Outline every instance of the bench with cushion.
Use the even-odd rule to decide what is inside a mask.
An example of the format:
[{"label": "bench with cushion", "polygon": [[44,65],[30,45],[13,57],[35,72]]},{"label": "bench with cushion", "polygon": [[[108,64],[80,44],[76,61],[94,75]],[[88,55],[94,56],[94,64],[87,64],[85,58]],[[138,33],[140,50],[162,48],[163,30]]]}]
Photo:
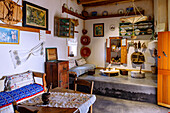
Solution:
[{"label": "bench with cushion", "polygon": [[[1,87],[0,91],[0,113],[14,113],[13,106],[12,107],[12,102],[17,101],[15,102],[19,103],[26,100],[38,95],[42,94],[43,93],[46,86],[45,79],[45,75],[44,73],[40,73],[29,71],[23,73],[12,75],[1,77],[4,79],[0,81],[3,86],[2,82],[4,82],[4,87]],[[43,78],[43,85],[35,83],[35,77],[39,77]]]},{"label": "bench with cushion", "polygon": [[86,59],[81,58],[76,60],[73,59],[69,60],[69,73],[72,74],[76,74],[77,76],[78,77],[83,74],[87,72],[92,69],[95,69],[97,67],[93,64],[86,64],[88,63],[84,60]]}]

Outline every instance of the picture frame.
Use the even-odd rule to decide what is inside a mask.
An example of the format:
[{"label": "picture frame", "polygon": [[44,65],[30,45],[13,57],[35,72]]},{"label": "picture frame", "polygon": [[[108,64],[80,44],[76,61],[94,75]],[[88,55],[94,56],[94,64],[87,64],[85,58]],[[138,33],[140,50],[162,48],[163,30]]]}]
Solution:
[{"label": "picture frame", "polygon": [[98,24],[93,24],[93,36],[96,37],[104,37],[104,23],[96,23]]},{"label": "picture frame", "polygon": [[46,61],[57,61],[58,59],[57,48],[46,48]]},{"label": "picture frame", "polygon": [[0,27],[0,44],[19,44],[20,36],[20,31],[21,30],[12,28],[4,27]]},{"label": "picture frame", "polygon": [[36,28],[39,29],[48,30],[48,9],[42,7],[31,3],[26,1],[23,1],[23,26],[26,27]]}]

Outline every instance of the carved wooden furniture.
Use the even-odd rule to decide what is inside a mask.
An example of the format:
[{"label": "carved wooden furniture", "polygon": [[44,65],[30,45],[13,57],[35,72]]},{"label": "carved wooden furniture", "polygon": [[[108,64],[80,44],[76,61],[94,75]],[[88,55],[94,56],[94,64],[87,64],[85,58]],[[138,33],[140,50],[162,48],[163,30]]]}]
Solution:
[{"label": "carved wooden furniture", "polygon": [[[90,89],[89,95],[90,94],[94,93],[93,92],[94,81],[88,82],[90,81],[82,80],[77,80],[77,78],[76,76],[74,83],[74,90],[77,91],[77,85],[88,86]],[[92,104],[90,107],[90,111],[89,109],[90,113],[92,113]]]},{"label": "carved wooden furniture", "polygon": [[52,88],[59,87],[65,88],[69,88],[69,77],[68,70],[69,68],[68,61],[56,61],[52,62],[48,61],[49,62],[45,62],[45,69],[46,77],[47,85],[50,85],[52,82]]},{"label": "carved wooden furniture", "polygon": [[170,79],[170,62],[169,64],[170,60],[170,32],[159,32],[158,35],[158,72],[157,89],[157,101],[158,105],[159,105],[163,106],[168,107],[170,108],[170,81],[169,83]]}]

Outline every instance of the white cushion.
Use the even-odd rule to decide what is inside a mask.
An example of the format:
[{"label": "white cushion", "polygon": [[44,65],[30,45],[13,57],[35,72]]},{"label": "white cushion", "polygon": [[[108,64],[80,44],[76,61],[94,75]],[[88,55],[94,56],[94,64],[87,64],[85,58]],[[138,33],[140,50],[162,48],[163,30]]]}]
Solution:
[{"label": "white cushion", "polygon": [[4,91],[4,79],[2,80],[0,80],[0,92]]},{"label": "white cushion", "polygon": [[78,59],[76,61],[78,66],[79,66],[83,65],[87,63],[85,59],[83,58]]},{"label": "white cushion", "polygon": [[70,59],[69,62],[69,69],[70,69],[76,66],[75,60],[74,59]]}]

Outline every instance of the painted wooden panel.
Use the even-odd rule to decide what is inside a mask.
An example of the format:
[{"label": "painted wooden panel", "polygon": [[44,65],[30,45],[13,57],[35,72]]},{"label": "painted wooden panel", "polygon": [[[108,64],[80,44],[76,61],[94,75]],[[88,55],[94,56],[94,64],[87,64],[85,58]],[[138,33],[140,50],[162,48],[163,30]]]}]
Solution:
[{"label": "painted wooden panel", "polygon": [[158,89],[157,93],[157,97],[158,105],[163,105],[161,106],[169,107],[170,109],[170,32],[160,32],[158,35],[158,76],[157,89]]}]

